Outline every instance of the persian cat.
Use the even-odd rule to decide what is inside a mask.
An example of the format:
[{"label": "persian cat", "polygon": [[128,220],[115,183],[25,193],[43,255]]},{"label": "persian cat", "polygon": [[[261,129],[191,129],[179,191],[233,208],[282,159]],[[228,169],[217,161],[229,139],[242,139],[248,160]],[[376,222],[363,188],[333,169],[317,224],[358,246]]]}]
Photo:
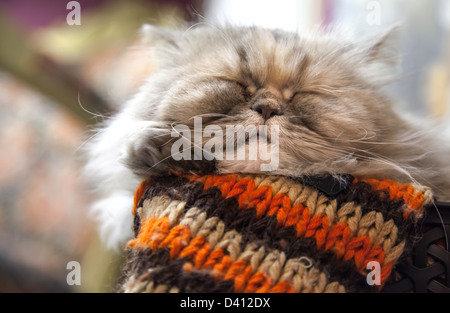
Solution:
[{"label": "persian cat", "polygon": [[[398,113],[381,88],[391,82],[400,59],[394,48],[396,28],[363,40],[351,41],[329,33],[304,36],[296,33],[253,27],[222,27],[202,26],[184,31],[163,29],[147,25],[141,30],[149,50],[158,62],[159,69],[148,78],[137,94],[128,101],[117,115],[105,121],[88,145],[88,161],[85,171],[98,190],[99,198],[93,209],[101,223],[101,234],[108,246],[113,247],[131,236],[132,217],[130,213],[134,191],[142,180],[152,175],[165,175],[171,170],[201,173],[258,173],[289,176],[350,174],[357,177],[369,177],[421,184],[431,187],[438,199],[450,199],[450,168],[448,142],[431,132],[429,128]],[[181,125],[194,133],[195,119],[201,117],[203,136],[208,124],[225,130],[227,125],[266,126],[266,132],[257,133],[256,137],[266,136],[266,147],[277,165],[269,172],[261,170],[262,160],[237,160],[229,158],[198,158],[195,147],[211,139],[212,132],[196,142],[186,131],[181,135],[177,126]],[[172,146],[182,137],[190,147],[191,160],[174,158]],[[249,142],[248,133],[239,148],[236,139],[224,133],[214,138],[224,144],[224,151],[229,145],[248,152]],[[273,125],[277,127],[276,150],[274,146]]]}]

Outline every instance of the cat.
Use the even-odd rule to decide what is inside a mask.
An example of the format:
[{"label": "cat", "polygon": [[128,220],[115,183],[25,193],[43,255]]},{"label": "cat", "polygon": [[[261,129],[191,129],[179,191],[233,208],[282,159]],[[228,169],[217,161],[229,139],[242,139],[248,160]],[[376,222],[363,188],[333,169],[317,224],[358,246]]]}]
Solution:
[{"label": "cat", "polygon": [[[144,41],[158,62],[159,70],[148,78],[137,94],[128,101],[117,115],[105,121],[87,145],[87,164],[84,171],[97,188],[100,200],[94,204],[93,211],[101,222],[100,231],[108,246],[113,247],[131,237],[132,217],[130,213],[134,191],[141,181],[152,175],[166,175],[170,170],[199,173],[258,173],[289,176],[350,174],[354,176],[396,180],[401,182],[422,184],[431,187],[438,199],[450,199],[450,168],[448,143],[422,124],[398,114],[393,103],[383,90],[395,77],[395,70],[399,65],[400,58],[395,48],[395,42],[398,37],[398,26],[362,40],[349,40],[330,32],[307,35],[258,27],[200,26],[186,30],[172,30],[146,25],[142,29]],[[193,131],[195,119],[201,118],[202,125],[201,134],[209,124],[224,131],[227,125],[257,126],[266,125],[269,130],[267,148],[276,160],[276,167],[269,172],[261,172],[261,160],[195,157],[195,142],[177,130],[179,124]],[[173,144],[182,137],[191,147],[192,159],[175,160],[173,153]],[[249,151],[249,134],[241,147],[225,133],[224,144]],[[275,125],[277,131],[276,150],[270,130]],[[202,137],[196,144],[205,144],[209,137]]]}]

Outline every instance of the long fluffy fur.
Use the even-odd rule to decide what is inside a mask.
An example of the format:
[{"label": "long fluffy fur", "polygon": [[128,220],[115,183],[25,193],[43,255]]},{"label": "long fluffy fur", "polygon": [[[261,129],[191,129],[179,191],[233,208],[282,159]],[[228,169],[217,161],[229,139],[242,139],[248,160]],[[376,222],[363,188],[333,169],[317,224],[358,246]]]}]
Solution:
[{"label": "long fluffy fur", "polygon": [[[131,207],[133,193],[139,182],[151,175],[167,173],[171,169],[196,172],[215,171],[219,173],[242,172],[258,172],[260,161],[237,161],[229,160],[177,162],[171,158],[172,131],[175,125],[182,124],[192,127],[194,116],[203,117],[203,127],[210,124],[218,125],[224,129],[226,125],[276,125],[280,128],[279,143],[278,168],[270,174],[289,175],[317,175],[346,173],[423,184],[431,187],[439,199],[448,199],[450,195],[450,172],[448,140],[444,139],[435,132],[435,128],[403,118],[395,112],[391,102],[381,91],[381,87],[392,80],[392,69],[396,68],[399,59],[392,49],[393,31],[356,43],[328,34],[304,37],[296,34],[253,27],[200,27],[184,31],[170,31],[147,26],[142,29],[150,51],[154,51],[161,69],[150,77],[134,98],[127,102],[119,114],[105,122],[87,146],[87,163],[85,173],[96,187],[100,200],[94,204],[93,210],[101,225],[101,233],[110,248],[131,236]],[[265,121],[252,107],[258,100],[278,106],[284,112]],[[237,143],[225,135],[224,142]]]}]

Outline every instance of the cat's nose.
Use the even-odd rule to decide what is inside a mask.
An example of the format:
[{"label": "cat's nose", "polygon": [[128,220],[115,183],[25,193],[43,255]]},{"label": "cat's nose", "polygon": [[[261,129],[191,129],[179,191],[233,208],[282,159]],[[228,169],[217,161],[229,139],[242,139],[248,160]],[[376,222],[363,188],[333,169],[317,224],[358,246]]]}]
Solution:
[{"label": "cat's nose", "polygon": [[271,106],[271,105],[264,103],[258,102],[254,105],[253,105],[252,109],[259,113],[264,119],[265,120],[267,120],[272,117],[276,115],[281,115],[283,114],[280,108]]}]

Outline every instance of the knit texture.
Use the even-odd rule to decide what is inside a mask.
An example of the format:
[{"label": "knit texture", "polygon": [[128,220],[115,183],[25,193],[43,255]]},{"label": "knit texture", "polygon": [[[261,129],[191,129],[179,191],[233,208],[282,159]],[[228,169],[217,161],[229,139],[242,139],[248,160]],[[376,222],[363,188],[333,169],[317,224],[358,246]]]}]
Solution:
[{"label": "knit texture", "polygon": [[[370,179],[353,179],[347,188],[333,198],[300,180],[277,176],[227,175],[171,175],[166,177],[154,177],[142,183],[136,192],[133,213],[135,238],[127,243],[128,256],[123,271],[124,278],[120,288],[122,292],[305,292],[379,292],[389,281],[393,268],[401,258],[408,254],[418,235],[418,224],[423,216],[424,206],[432,202],[432,196],[429,188],[412,185],[403,185],[393,181]],[[372,270],[366,266],[371,261],[379,262],[381,286],[367,284],[367,276]]]}]

